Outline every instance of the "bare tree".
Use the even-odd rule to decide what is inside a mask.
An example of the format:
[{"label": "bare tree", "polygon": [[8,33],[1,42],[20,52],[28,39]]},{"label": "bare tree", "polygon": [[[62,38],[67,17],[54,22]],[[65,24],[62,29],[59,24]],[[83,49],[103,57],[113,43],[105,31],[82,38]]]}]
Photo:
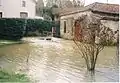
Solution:
[{"label": "bare tree", "polygon": [[84,6],[84,1],[82,0],[72,0],[74,1],[68,0],[48,0],[47,3],[47,5],[45,6],[49,7],[53,7],[51,6],[56,5],[60,8],[66,8],[79,7]]},{"label": "bare tree", "polygon": [[71,1],[70,0],[66,0],[64,4],[63,3],[63,8],[69,8],[73,7],[73,5]]},{"label": "bare tree", "polygon": [[85,5],[85,1],[83,0],[73,0],[72,2],[74,7],[83,7]]},{"label": "bare tree", "polygon": [[40,16],[44,15],[43,14],[44,3],[43,0],[38,0],[36,3],[36,15]]},{"label": "bare tree", "polygon": [[62,2],[61,0],[47,0],[46,8],[47,7],[53,7],[51,6],[56,5],[60,7],[62,5],[61,1]]},{"label": "bare tree", "polygon": [[[87,20],[82,20],[86,18],[80,18],[76,20],[75,23],[75,27],[80,24],[84,26],[82,26],[83,28],[81,29],[84,29],[82,33],[83,34],[82,38],[74,38],[74,42],[77,46],[79,50],[79,51],[84,59],[85,59],[86,65],[88,70],[90,71],[94,71],[95,69],[96,62],[98,57],[98,54],[101,53],[99,52],[103,50],[104,46],[101,42],[100,39],[104,37],[100,37],[104,34],[98,34],[98,32],[100,32],[102,28],[100,28],[101,24],[99,20],[100,19],[93,18],[96,19],[96,22],[93,21],[89,22],[85,21]],[[78,35],[81,34],[80,32]],[[85,33],[86,31],[86,35]]]}]

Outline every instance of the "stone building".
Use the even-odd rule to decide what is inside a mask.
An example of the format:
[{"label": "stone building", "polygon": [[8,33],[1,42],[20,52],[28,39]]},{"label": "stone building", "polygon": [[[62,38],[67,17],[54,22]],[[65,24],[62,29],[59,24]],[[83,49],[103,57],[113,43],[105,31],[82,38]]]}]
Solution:
[{"label": "stone building", "polygon": [[60,35],[62,38],[69,39],[73,39],[76,35],[77,33],[81,31],[80,28],[74,26],[75,22],[75,20],[79,18],[83,18],[84,20],[84,17],[87,18],[87,23],[88,21],[91,22],[96,22],[96,20],[92,18],[96,17],[94,18],[99,18],[102,25],[106,27],[110,27],[108,28],[113,31],[113,32],[118,30],[119,28],[119,5],[117,4],[111,4],[101,3],[95,2],[95,3],[88,5],[84,7],[73,9],[75,8],[70,9],[60,13]]}]

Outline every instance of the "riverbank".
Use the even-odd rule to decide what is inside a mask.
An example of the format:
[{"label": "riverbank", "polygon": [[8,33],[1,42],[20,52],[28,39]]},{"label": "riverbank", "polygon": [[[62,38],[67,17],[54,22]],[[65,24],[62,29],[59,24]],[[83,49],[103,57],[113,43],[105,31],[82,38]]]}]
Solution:
[{"label": "riverbank", "polygon": [[29,82],[29,81],[28,77],[24,74],[16,74],[12,72],[13,73],[8,73],[7,71],[1,70],[0,71],[0,82]]},{"label": "riverbank", "polygon": [[[14,72],[10,73],[11,72],[6,71],[0,67],[0,82],[29,82],[29,80],[25,74],[15,74]],[[8,45],[17,44],[25,43],[22,41],[18,41],[4,40],[0,40],[0,47]]]},{"label": "riverbank", "polygon": [[17,41],[9,40],[0,40],[0,46],[10,45],[15,44],[22,44],[27,42],[21,40]]}]

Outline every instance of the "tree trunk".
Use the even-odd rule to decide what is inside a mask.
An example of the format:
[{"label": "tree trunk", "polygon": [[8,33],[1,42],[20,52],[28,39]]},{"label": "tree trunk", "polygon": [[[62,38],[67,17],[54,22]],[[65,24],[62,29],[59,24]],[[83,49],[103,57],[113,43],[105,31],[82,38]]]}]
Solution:
[{"label": "tree trunk", "polygon": [[95,59],[86,61],[87,69],[89,71],[94,71],[95,69],[95,64],[94,60]]}]

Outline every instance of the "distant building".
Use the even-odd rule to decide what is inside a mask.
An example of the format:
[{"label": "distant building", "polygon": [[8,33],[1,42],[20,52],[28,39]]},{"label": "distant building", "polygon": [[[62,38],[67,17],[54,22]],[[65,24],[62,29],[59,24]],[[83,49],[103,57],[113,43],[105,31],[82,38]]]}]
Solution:
[{"label": "distant building", "polygon": [[36,5],[36,1],[34,0],[0,0],[0,18],[34,18],[36,14],[35,15],[36,11],[36,7],[35,9]]},{"label": "distant building", "polygon": [[[118,30],[119,28],[119,5],[117,4],[112,4],[100,3],[96,2],[94,3],[84,7],[78,8],[74,9],[76,8],[73,8],[63,9],[62,12],[59,13],[58,16],[59,14],[60,26],[60,35],[62,38],[69,39],[73,39],[77,32],[82,31],[74,27],[75,21],[77,19],[80,17],[86,16],[88,19],[92,17],[90,16],[93,16],[101,18],[101,20],[100,20],[103,25],[107,27],[108,27],[114,31]],[[94,19],[90,19],[91,21]]]}]

